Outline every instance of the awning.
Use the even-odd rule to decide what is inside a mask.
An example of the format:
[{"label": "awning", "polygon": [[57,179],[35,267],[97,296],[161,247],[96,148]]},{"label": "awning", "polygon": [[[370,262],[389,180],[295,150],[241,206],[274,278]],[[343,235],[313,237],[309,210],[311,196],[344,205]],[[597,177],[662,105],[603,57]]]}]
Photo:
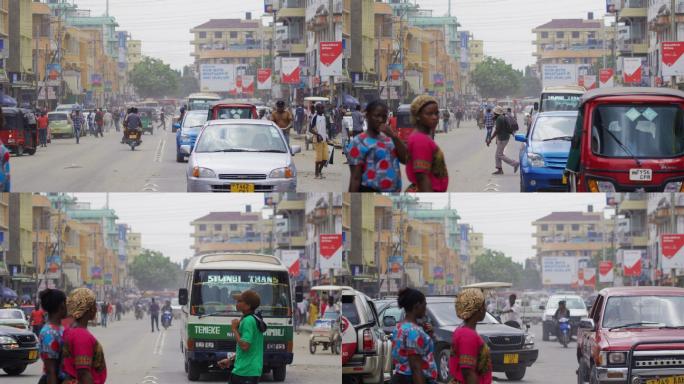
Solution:
[{"label": "awning", "polygon": [[16,300],[18,296],[16,292],[13,290],[7,287],[0,287],[0,295],[3,299],[10,300]]}]

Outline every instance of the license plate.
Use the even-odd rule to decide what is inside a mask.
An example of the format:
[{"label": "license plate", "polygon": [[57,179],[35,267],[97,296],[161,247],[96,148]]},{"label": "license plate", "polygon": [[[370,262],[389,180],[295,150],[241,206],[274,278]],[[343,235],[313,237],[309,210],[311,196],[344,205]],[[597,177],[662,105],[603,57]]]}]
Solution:
[{"label": "license plate", "polygon": [[129,135],[129,138],[132,139],[136,139],[137,137],[137,135],[133,134]]},{"label": "license plate", "polygon": [[38,352],[36,351],[29,351],[29,355],[28,356],[29,360],[37,359],[38,355]]},{"label": "license plate", "polygon": [[504,354],[504,364],[518,364],[519,360],[519,355],[517,354]]},{"label": "license plate", "polygon": [[630,181],[652,181],[652,170],[650,169],[630,169]]},{"label": "license plate", "polygon": [[563,175],[562,178],[562,183],[563,185],[567,185],[568,181],[568,179],[566,175]]},{"label": "license plate", "polygon": [[684,384],[684,376],[670,376],[668,377],[664,377],[646,380],[646,384]]},{"label": "license plate", "polygon": [[231,192],[240,193],[252,193],[256,190],[254,184],[231,184],[230,189]]}]

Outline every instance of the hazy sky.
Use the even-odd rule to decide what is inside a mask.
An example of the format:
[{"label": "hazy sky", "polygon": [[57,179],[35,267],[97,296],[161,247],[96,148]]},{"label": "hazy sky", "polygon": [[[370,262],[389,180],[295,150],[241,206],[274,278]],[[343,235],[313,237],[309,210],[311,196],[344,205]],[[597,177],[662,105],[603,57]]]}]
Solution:
[{"label": "hazy sky", "polygon": [[[532,222],[555,211],[587,211],[588,205],[593,205],[596,212],[605,208],[606,198],[604,194],[528,194],[506,193],[491,194],[479,193],[459,193],[452,194],[451,203],[452,208],[456,209],[461,218],[460,222],[471,224],[476,232],[484,232],[484,247],[501,251],[516,261],[521,262],[530,257],[535,256],[535,252],[532,248],[536,241],[532,236],[534,229]],[[432,202],[434,208],[446,207],[448,200],[447,194],[417,194],[421,201]]]},{"label": "hazy sky", "polygon": [[[144,193],[109,193],[109,206],[116,211],[120,223],[126,223],[132,226],[133,231],[142,233],[142,247],[160,251],[177,263],[185,258],[193,256],[193,252],[190,248],[193,242],[190,236],[193,230],[190,222],[213,211],[244,211],[247,204],[252,204],[252,211],[261,211],[264,203],[262,194],[242,194],[235,196],[177,193],[150,194]],[[92,208],[100,208],[106,205],[106,193],[77,193],[75,195],[79,201],[92,203]]]},{"label": "hazy sky", "polygon": [[[602,17],[605,11],[605,0],[452,0],[452,15],[458,17],[462,30],[469,30],[475,34],[475,38],[485,40],[485,54],[503,58],[519,69],[534,62],[531,29],[554,18],[586,18],[587,12],[593,11],[596,17]],[[189,29],[213,18],[243,18],[246,11],[259,16],[263,13],[263,0],[194,0],[189,2],[182,0],[110,0],[110,15],[115,16],[120,24],[120,29],[130,31],[135,39],[143,40],[143,54],[161,58],[177,69],[192,62]],[[447,14],[448,0],[416,0],[423,9],[433,9],[435,15]],[[95,15],[104,14],[106,0],[75,0],[80,8],[92,10]]]}]

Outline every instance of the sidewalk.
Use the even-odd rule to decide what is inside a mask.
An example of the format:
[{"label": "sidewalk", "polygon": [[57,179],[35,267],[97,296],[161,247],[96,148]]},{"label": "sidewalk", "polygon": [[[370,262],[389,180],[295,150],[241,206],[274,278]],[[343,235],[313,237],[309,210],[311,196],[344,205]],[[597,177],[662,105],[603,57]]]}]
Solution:
[{"label": "sidewalk", "polygon": [[345,163],[346,159],[342,152],[341,145],[335,142],[334,164],[329,164],[323,171],[324,179],[315,179],[315,154],[312,145],[306,151],[305,135],[292,134],[290,137],[291,141],[291,145],[300,145],[303,151],[293,157],[298,171],[297,182],[297,191],[302,192],[342,192],[348,190],[349,176],[349,168]]}]

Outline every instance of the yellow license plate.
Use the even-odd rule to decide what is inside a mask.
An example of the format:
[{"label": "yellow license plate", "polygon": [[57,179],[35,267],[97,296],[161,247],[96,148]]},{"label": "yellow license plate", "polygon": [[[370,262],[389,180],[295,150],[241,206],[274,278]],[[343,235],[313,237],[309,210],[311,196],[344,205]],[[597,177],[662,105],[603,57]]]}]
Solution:
[{"label": "yellow license plate", "polygon": [[646,380],[646,384],[684,384],[684,376],[671,376],[667,377],[663,377],[654,379],[650,379]]},{"label": "yellow license plate", "polygon": [[517,354],[504,354],[504,364],[518,364],[519,360],[519,355]]},{"label": "yellow license plate", "polygon": [[568,183],[568,179],[566,175],[563,175],[562,178],[562,184],[565,185]]},{"label": "yellow license plate", "polygon": [[251,193],[255,192],[255,188],[254,184],[231,184],[230,189],[231,192],[238,193]]},{"label": "yellow license plate", "polygon": [[29,360],[37,359],[38,355],[38,352],[36,351],[29,351]]},{"label": "yellow license plate", "polygon": [[137,137],[137,135],[136,134],[133,134],[129,135],[129,138],[132,139],[136,139]]}]

